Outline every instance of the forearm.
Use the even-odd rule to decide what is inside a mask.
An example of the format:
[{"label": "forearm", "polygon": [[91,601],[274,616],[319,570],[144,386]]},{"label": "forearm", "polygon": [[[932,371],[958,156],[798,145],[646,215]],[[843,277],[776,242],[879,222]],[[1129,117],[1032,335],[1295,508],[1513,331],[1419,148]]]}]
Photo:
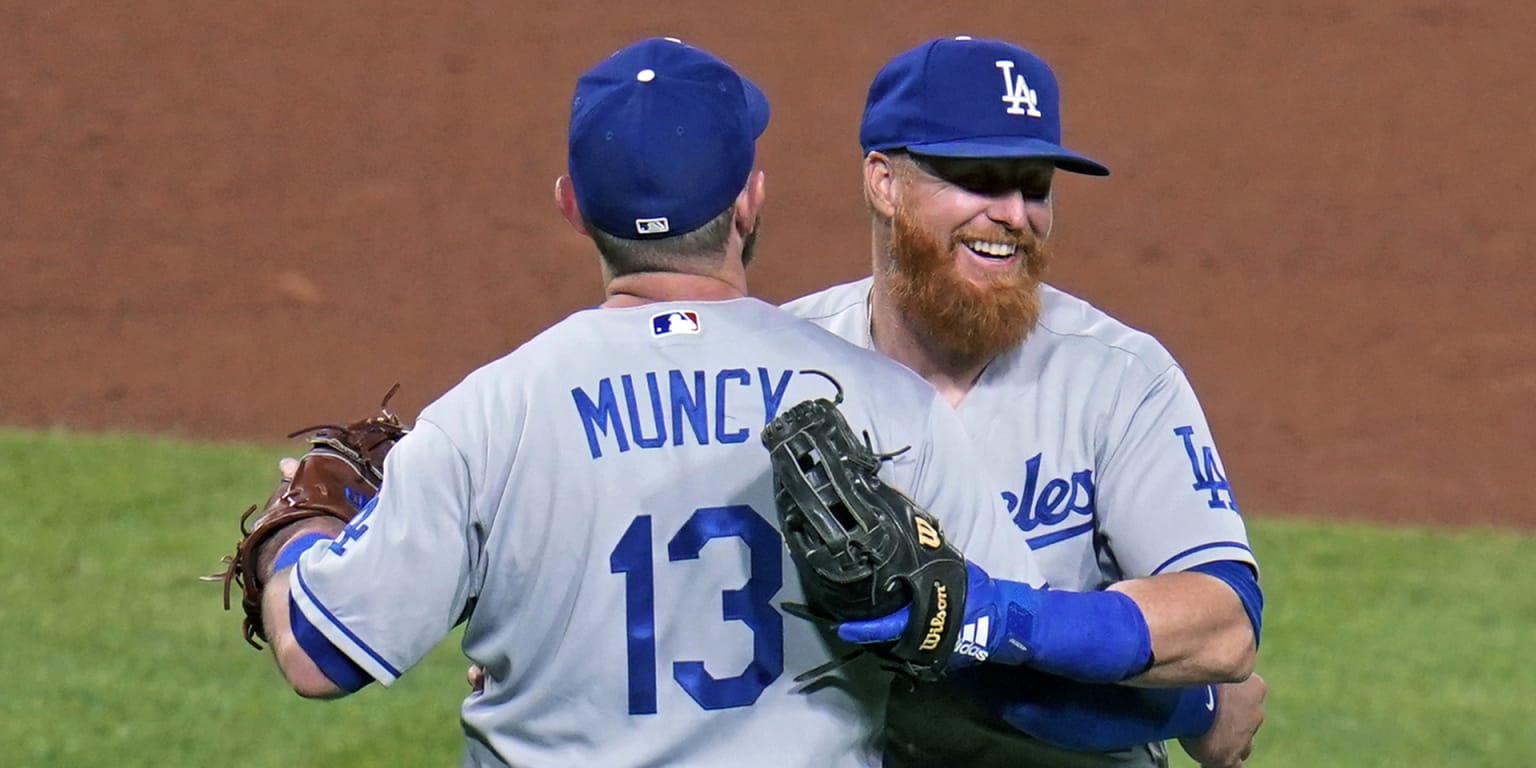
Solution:
[{"label": "forearm", "polygon": [[283,676],[296,693],[307,698],[337,698],[347,694],[327,677],[296,640],[290,620],[291,565],[272,572],[273,563],[284,544],[305,533],[315,532],[333,535],[341,530],[339,521],[317,520],[295,524],[292,531],[283,531],[261,555],[259,567],[266,579],[262,594],[262,615],[275,660]]},{"label": "forearm", "polygon": [[1234,590],[1219,579],[1200,573],[1173,573],[1120,582],[1108,588],[1130,597],[1140,608],[1147,625],[1153,654],[1153,665],[1127,682],[1160,687],[1243,681],[1253,672],[1256,651],[1254,628]]},{"label": "forearm", "polygon": [[1005,664],[1025,664],[1052,674],[1088,683],[1130,683],[1149,686],[1182,686],[1244,680],[1251,674],[1263,599],[1250,565],[1228,560],[1198,566],[1199,572],[1185,572],[1123,582],[1110,590],[1082,592],[1039,589],[1015,582],[992,579],[973,564],[967,603],[967,630],[986,646],[984,654],[963,636],[955,651],[961,656]]}]

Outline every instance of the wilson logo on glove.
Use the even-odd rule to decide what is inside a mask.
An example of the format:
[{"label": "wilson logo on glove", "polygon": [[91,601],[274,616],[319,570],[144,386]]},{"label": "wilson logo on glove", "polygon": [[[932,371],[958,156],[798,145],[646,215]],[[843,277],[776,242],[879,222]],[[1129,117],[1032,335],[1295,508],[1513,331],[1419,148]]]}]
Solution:
[{"label": "wilson logo on glove", "polygon": [[939,549],[942,545],[942,540],[939,534],[929,522],[922,518],[915,518],[914,523],[919,543],[925,547],[932,549]]},{"label": "wilson logo on glove", "polygon": [[[935,594],[936,613],[928,622],[928,630],[920,646],[920,650],[929,651],[937,648],[943,637],[947,619],[948,591],[945,585],[941,583],[934,584]],[[920,531],[923,526],[919,525]]]}]

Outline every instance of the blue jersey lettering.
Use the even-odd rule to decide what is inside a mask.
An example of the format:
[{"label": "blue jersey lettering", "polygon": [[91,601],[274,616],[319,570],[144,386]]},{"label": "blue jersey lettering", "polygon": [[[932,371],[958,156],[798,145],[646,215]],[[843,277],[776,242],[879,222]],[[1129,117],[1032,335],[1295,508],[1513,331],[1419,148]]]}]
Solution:
[{"label": "blue jersey lettering", "polygon": [[669,385],[672,413],[673,446],[682,445],[684,425],[681,420],[686,416],[687,424],[698,444],[703,445],[709,444],[708,417],[706,395],[706,375],[704,371],[693,371],[693,388],[689,388],[681,371],[672,369],[669,373]]},{"label": "blue jersey lettering", "polygon": [[640,412],[634,386],[633,377],[627,374],[621,376],[632,434],[635,442],[640,448],[656,448],[666,444],[666,429],[664,420],[662,399],[656,373],[648,371],[645,375],[649,397],[650,410],[656,430],[655,437],[647,437],[641,425]]},{"label": "blue jersey lettering", "polygon": [[606,377],[599,382],[597,403],[580,387],[573,388],[571,392],[577,411],[586,432],[590,455],[595,460],[603,454],[597,437],[599,431],[607,438],[611,426],[618,450],[622,453],[630,448],[619,413],[611,380]]},{"label": "blue jersey lettering", "polygon": [[757,368],[763,396],[764,414],[764,425],[773,420],[777,414],[792,376],[793,371],[782,371],[776,386],[772,382],[770,372],[765,368]]},{"label": "blue jersey lettering", "polygon": [[1053,526],[1068,520],[1074,514],[1092,519],[1095,509],[1096,491],[1092,468],[1075,471],[1069,478],[1057,478],[1049,480],[1042,489],[1039,484],[1043,454],[1037,454],[1026,461],[1025,481],[1021,493],[1006,491],[1001,493],[1016,526],[1027,533],[1042,525]]},{"label": "blue jersey lettering", "polygon": [[[738,412],[732,413],[726,404],[729,387],[754,388],[760,391],[764,424],[773,419],[781,408],[795,372],[758,367],[754,370],[743,368],[723,369],[713,374],[714,386],[709,388],[710,373],[702,370],[687,372],[676,370],[619,375],[617,388],[611,376],[598,380],[595,397],[582,387],[571,389],[572,399],[586,436],[590,457],[598,460],[606,451],[624,453],[635,447],[643,450],[685,444],[711,445],[711,431],[715,444],[737,444],[747,442],[756,424],[755,415],[739,413],[742,408],[751,409],[751,399],[737,403]],[[712,431],[710,411],[714,411]],[[643,389],[638,383],[643,375]]]},{"label": "blue jersey lettering", "polygon": [[725,405],[726,385],[728,381],[735,381],[742,386],[749,386],[751,382],[751,374],[743,368],[721,370],[716,376],[716,400],[715,404],[716,414],[715,436],[717,441],[721,443],[741,443],[747,440],[749,433],[749,428],[743,427],[733,432],[726,432],[726,409]]}]

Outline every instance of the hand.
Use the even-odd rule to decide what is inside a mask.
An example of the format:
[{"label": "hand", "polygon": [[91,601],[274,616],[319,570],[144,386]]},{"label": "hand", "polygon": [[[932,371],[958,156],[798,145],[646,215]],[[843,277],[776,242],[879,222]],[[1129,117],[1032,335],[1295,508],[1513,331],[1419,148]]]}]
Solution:
[{"label": "hand", "polygon": [[1215,719],[1209,731],[1197,738],[1180,739],[1180,743],[1188,755],[1203,768],[1241,768],[1253,749],[1253,738],[1264,720],[1263,703],[1268,688],[1261,676],[1254,674],[1243,683],[1216,685],[1218,706]]},{"label": "hand", "polygon": [[[284,545],[300,534],[315,531],[333,537],[339,534],[343,524],[339,522],[318,518],[310,518],[289,525],[263,545],[257,555],[257,569],[263,581],[271,578],[275,558]],[[281,480],[268,503],[270,505],[277,497],[287,493],[299,466],[299,459],[292,457],[281,458],[278,465]]]},{"label": "hand", "polygon": [[[967,588],[961,608],[962,624],[949,660],[951,669],[986,662],[1010,665],[1029,665],[1045,672],[1085,683],[1118,683],[1146,670],[1152,659],[1149,629],[1139,608],[1129,596],[1110,590],[1075,592],[995,579],[974,563],[967,562]],[[901,637],[909,618],[907,610],[870,620],[846,622],[836,625],[837,635],[845,641],[863,644],[882,643]]]},{"label": "hand", "polygon": [[[1002,653],[1003,657],[992,659],[1001,663],[1020,664],[1028,659],[1028,649],[1021,638],[1009,636],[1005,629],[1005,608],[1009,602],[1019,602],[1020,595],[1010,595],[1013,601],[1000,599],[999,582],[994,580],[979,566],[967,561],[967,587],[964,606],[961,612],[963,627],[952,650],[949,668],[954,669],[974,665]],[[904,607],[891,614],[871,620],[846,622],[836,625],[836,633],[842,640],[860,644],[875,644],[894,641],[902,636],[909,618],[909,609]]]},{"label": "hand", "polygon": [[485,673],[483,669],[477,665],[472,664],[466,670],[466,680],[473,694],[479,694],[484,692],[485,684]]},{"label": "hand", "polygon": [[390,449],[409,433],[399,419],[381,406],[382,414],[343,425],[325,424],[294,431],[289,437],[304,435],[310,447],[302,458],[279,461],[280,480],[265,503],[248,507],[239,520],[240,534],[233,554],[224,558],[224,572],[209,576],[224,583],[224,606],[229,610],[233,591],[238,585],[244,617],[241,628],[248,643],[260,650],[258,638],[265,639],[263,589],[288,538],[317,524],[308,520],[335,519],[337,531],[359,514],[359,508],[376,494],[382,480],[382,466]]}]

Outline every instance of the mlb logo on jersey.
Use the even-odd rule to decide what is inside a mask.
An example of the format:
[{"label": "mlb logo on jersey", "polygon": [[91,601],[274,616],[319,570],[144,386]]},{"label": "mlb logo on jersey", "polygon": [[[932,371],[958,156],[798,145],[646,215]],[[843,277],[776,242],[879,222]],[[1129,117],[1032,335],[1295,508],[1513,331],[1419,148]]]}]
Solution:
[{"label": "mlb logo on jersey", "polygon": [[678,334],[698,334],[700,330],[699,315],[694,311],[684,310],[657,314],[651,318],[651,331],[654,338]]}]

